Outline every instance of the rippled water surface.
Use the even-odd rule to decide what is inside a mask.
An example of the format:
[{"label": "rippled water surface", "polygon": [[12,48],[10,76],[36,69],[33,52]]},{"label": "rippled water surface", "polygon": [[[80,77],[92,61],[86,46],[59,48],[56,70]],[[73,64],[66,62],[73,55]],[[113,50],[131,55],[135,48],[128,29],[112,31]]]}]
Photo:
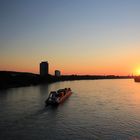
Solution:
[{"label": "rippled water surface", "polygon": [[[92,140],[97,139],[102,140],[112,140],[110,139],[119,140],[140,140],[140,83],[136,83],[131,79],[127,80],[88,80],[60,82],[55,83],[48,85],[43,85],[28,87],[16,88],[5,90],[0,91],[0,140]],[[73,93],[66,101],[57,107],[45,107],[44,102],[48,95],[51,90],[55,90],[66,87],[70,87],[72,89]]]}]

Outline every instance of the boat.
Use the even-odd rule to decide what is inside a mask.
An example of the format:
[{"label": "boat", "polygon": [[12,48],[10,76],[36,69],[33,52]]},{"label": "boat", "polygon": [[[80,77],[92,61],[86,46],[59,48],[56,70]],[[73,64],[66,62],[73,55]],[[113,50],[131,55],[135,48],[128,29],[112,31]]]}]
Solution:
[{"label": "boat", "polygon": [[135,76],[134,79],[135,82],[140,82],[140,76]]},{"label": "boat", "polygon": [[65,89],[60,89],[56,91],[51,91],[46,101],[45,100],[46,106],[49,105],[58,105],[66,100],[72,93],[71,89],[69,88],[63,88]]}]

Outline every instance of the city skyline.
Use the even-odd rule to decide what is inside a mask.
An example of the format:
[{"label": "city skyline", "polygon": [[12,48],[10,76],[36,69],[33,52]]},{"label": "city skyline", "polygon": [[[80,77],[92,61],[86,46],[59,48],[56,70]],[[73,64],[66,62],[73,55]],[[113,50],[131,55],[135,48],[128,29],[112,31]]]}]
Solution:
[{"label": "city skyline", "polygon": [[0,45],[0,70],[21,71],[39,73],[38,64],[42,61],[48,61],[50,66],[49,74],[53,74],[55,69],[59,69],[64,74],[81,74],[85,75],[87,74],[91,75],[96,74],[106,75],[110,74],[117,75],[129,75],[133,74],[135,75],[140,74],[140,59],[139,55],[140,49],[140,40],[139,42],[140,34],[140,20],[139,16],[140,12],[139,8],[140,4],[140,0],[120,0],[116,1],[106,0],[48,0],[29,0],[12,0],[14,1],[6,0],[1,0],[0,3],[1,22]]}]

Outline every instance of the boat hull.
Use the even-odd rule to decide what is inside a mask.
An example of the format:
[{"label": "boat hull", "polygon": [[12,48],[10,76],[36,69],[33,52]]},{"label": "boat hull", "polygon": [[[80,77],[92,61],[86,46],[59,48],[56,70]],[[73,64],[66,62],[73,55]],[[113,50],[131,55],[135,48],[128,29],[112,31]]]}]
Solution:
[{"label": "boat hull", "polygon": [[58,104],[62,103],[72,94],[71,90],[70,92],[66,93],[66,95],[61,98],[57,103]]}]

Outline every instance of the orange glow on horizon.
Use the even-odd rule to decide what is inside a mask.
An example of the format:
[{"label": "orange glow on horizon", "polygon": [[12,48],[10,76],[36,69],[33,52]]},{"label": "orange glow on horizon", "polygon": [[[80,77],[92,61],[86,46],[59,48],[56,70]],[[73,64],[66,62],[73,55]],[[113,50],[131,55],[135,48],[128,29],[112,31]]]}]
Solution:
[{"label": "orange glow on horizon", "polygon": [[[116,68],[109,66],[111,67],[95,67],[95,68],[91,66],[87,67],[78,66],[76,67],[77,66],[70,67],[72,66],[67,67],[57,66],[49,66],[49,74],[54,75],[54,71],[57,69],[60,70],[62,75],[117,75],[121,76],[125,75],[128,76],[126,75],[131,75],[131,70],[129,69],[124,69],[120,67],[119,69],[119,66],[117,70]],[[28,67],[24,68],[24,66],[20,67],[21,66],[14,66],[16,67],[12,67],[1,69],[2,70],[10,71],[25,72],[29,72],[39,74],[39,66],[32,67]],[[134,75],[140,75],[140,69],[137,69],[134,73]]]},{"label": "orange glow on horizon", "polygon": [[[135,75],[140,75],[140,68],[138,65],[134,64],[130,64],[124,63],[126,64],[121,63],[123,64],[104,64],[104,63],[102,64],[98,63],[93,65],[93,63],[92,62],[80,64],[76,63],[61,63],[50,61],[49,62],[49,74],[54,75],[54,72],[56,69],[60,70],[62,75],[117,75],[121,76],[126,75],[124,76],[132,75],[132,73]],[[35,63],[34,60],[31,64],[30,62],[22,63],[23,64],[16,62],[18,63],[9,63],[9,65],[3,64],[3,65],[0,69],[1,70],[14,71],[25,72],[29,72],[39,74],[39,62]]]}]

